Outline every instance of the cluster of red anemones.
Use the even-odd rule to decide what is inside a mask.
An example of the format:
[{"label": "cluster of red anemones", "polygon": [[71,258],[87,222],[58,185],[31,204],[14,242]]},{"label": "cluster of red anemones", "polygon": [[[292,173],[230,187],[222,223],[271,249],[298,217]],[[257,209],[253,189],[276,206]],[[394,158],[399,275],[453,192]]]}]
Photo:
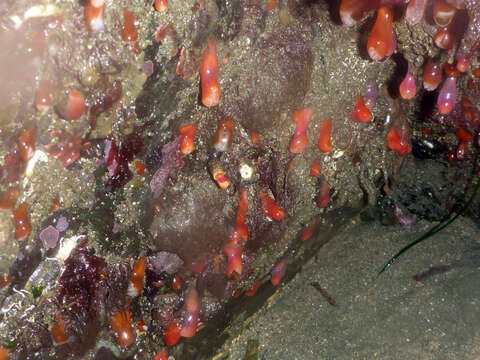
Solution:
[{"label": "cluster of red anemones", "polygon": [[[423,17],[427,0],[341,0],[340,17],[345,25],[353,26],[365,18],[370,11],[376,11],[375,22],[367,40],[366,49],[371,60],[378,62],[389,58],[397,50],[397,40],[394,28],[394,5],[407,5],[405,15],[409,24],[417,24]],[[59,303],[80,307],[90,317],[98,288],[92,284],[101,280],[104,261],[88,252],[85,242],[67,259],[65,271],[60,279]],[[427,60],[423,73],[423,86],[426,91],[435,91],[438,87],[437,108],[440,115],[450,115],[457,104],[457,78],[469,70],[472,53],[458,52],[455,63],[439,65],[432,59]],[[88,108],[84,92],[74,87],[67,89],[64,100],[54,105],[55,112],[64,120],[78,120],[90,110],[90,126],[94,130],[99,113],[107,110],[122,96],[121,81],[116,81],[112,89]],[[105,141],[105,161],[107,169],[107,185],[116,188],[125,184],[133,177],[128,165],[142,149],[144,143],[136,134],[117,144],[111,137]],[[247,219],[248,198],[246,188],[238,190],[239,199],[235,228],[222,249],[227,261],[225,273],[228,279],[238,279],[243,273],[243,248],[248,238]],[[208,109],[220,104],[221,95],[218,74],[217,43],[214,37],[208,40],[199,64],[200,88],[200,101]],[[194,286],[186,287],[182,321],[175,319],[165,329],[165,344],[172,347],[182,337],[193,337],[200,324],[200,296]],[[451,51],[457,42],[456,19],[463,2],[450,0],[433,0],[433,18],[438,27],[433,40],[438,48]],[[83,151],[88,149],[90,142],[77,135],[54,130],[50,135],[55,141],[44,148],[51,156],[61,161],[64,168],[75,162]],[[178,141],[172,143],[170,153],[180,152],[175,164],[166,165],[157,180],[159,189],[164,186],[172,168],[183,166],[182,159],[195,151],[195,137],[199,128],[197,123],[185,123],[178,127]],[[0,210],[13,210],[16,240],[26,239],[32,229],[29,221],[27,205],[24,203],[15,208],[19,192],[18,187],[12,186],[0,195]],[[308,145],[307,130],[313,114],[310,106],[297,110],[291,115],[296,128],[289,144],[289,151],[295,155],[304,152]],[[134,343],[136,338],[130,307],[113,312],[109,322],[120,346],[125,347]],[[369,82],[364,95],[356,96],[350,118],[357,123],[369,123],[373,121],[371,109],[375,107],[378,90],[376,82]],[[26,126],[18,136],[17,150],[11,161],[20,172],[35,154],[36,126]],[[386,135],[387,147],[402,156],[411,152],[408,123],[403,120],[393,123]],[[84,10],[86,26],[94,34],[105,30],[104,16],[105,4],[104,0],[86,0]],[[234,120],[228,116],[219,122],[211,143],[216,155],[231,150]],[[288,216],[281,203],[264,187],[258,193],[262,211],[268,220],[281,221]],[[136,54],[140,51],[134,13],[124,8],[121,37]],[[132,299],[142,295],[147,257],[141,257],[134,265],[129,279],[128,296]],[[409,61],[407,71],[397,90],[403,100],[413,100],[417,94],[417,84],[412,65]],[[52,108],[51,85],[48,80],[40,80],[35,100],[36,109],[43,114]],[[322,153],[332,152],[332,119],[325,119],[319,129],[317,147]],[[214,181],[222,190],[231,189],[229,176],[216,158],[209,162],[208,169]],[[56,346],[65,343],[70,339],[60,312],[51,331]],[[458,126],[456,132],[459,142],[455,157],[461,159],[465,156],[466,146],[474,138],[464,126]],[[321,209],[329,205],[331,189],[327,181],[321,179],[316,203]],[[271,284],[278,285],[286,272],[287,260],[282,258],[271,269]],[[175,74],[186,77],[188,68],[186,48],[181,48]],[[175,28],[170,24],[158,29],[155,39],[160,42],[167,36],[175,36]],[[315,222],[305,229],[300,238],[303,242],[311,238],[320,221],[318,216]],[[321,177],[321,163],[317,157],[312,164],[309,172],[312,177]],[[154,0],[153,6],[159,13],[168,11],[168,0]],[[471,105],[463,104],[463,114],[474,120],[478,115]],[[182,280],[177,274],[172,281],[172,289],[178,292],[182,290]],[[260,135],[251,130],[251,141],[259,147]],[[144,174],[145,166],[139,160],[135,164],[138,174]],[[259,283],[255,282],[252,289],[245,293],[249,297],[258,290]],[[480,76],[480,70],[472,70],[471,84]],[[148,329],[142,319],[137,329],[144,332]],[[277,3],[270,0],[265,10],[273,10]],[[167,355],[161,350],[154,359],[162,359]],[[228,64],[230,58],[226,55],[224,64]]]},{"label": "cluster of red anemones", "polygon": [[4,166],[0,167],[0,176],[1,182],[7,186],[6,190],[0,193],[0,211],[12,211],[13,217],[12,219],[15,230],[15,239],[19,241],[26,239],[30,234],[32,230],[27,203],[22,203],[16,207],[17,201],[21,190],[20,186],[14,185],[25,168],[28,161],[32,158],[35,151],[35,147],[36,127],[27,127],[20,135],[18,141],[18,147],[11,151],[5,158],[5,162]]},{"label": "cluster of red anemones", "polygon": [[[461,24],[466,22],[466,13],[460,10],[469,5],[463,0],[433,0],[432,7],[432,15],[437,28],[434,38],[434,43],[439,49],[446,50],[450,52],[455,51],[456,56],[453,62],[446,62],[442,65],[430,58],[426,61],[423,71],[423,88],[427,91],[434,91],[439,88],[437,98],[437,109],[440,116],[450,116],[458,104],[457,88],[458,78],[464,73],[472,72],[468,82],[468,88],[475,89],[474,78],[480,76],[480,69],[470,70],[470,64],[472,57],[479,47],[479,40],[469,34],[464,34]],[[406,5],[405,18],[410,25],[418,24],[422,19],[426,10],[427,0],[379,0],[371,1],[342,0],[340,7],[340,16],[344,25],[353,26],[366,17],[369,11],[376,10],[377,14],[375,24],[369,36],[367,44],[367,51],[371,59],[375,61],[383,60],[392,54],[396,48],[396,38],[393,26],[393,5]],[[403,130],[397,126],[392,126],[386,137],[388,147],[401,155],[409,153],[412,147],[408,145],[408,126],[403,125]],[[408,68],[404,78],[399,87],[398,92],[401,98],[405,100],[412,100],[417,95],[417,86],[412,65],[408,61]],[[358,122],[367,122],[371,120],[371,115],[359,95],[351,118]],[[464,107],[463,116],[469,118],[477,116],[477,112],[470,107]],[[467,142],[462,141],[460,148],[464,147]],[[462,36],[469,39],[462,43]],[[469,28],[467,31],[476,31]]]}]

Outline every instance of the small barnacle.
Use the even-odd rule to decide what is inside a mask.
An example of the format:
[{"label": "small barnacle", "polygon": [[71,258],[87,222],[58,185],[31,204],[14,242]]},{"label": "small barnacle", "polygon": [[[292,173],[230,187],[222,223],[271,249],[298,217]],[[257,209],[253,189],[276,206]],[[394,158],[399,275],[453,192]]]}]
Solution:
[{"label": "small barnacle", "polygon": [[251,179],[253,175],[254,171],[252,167],[248,164],[247,163],[243,163],[240,165],[239,172],[242,179],[247,181]]}]

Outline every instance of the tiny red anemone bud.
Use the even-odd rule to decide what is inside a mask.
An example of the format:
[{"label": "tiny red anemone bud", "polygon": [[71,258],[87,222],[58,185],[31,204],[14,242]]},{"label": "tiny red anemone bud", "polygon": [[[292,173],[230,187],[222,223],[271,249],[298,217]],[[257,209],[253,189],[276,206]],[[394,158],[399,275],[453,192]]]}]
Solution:
[{"label": "tiny red anemone bud", "polygon": [[35,152],[35,143],[37,131],[35,126],[30,126],[23,130],[20,135],[17,143],[18,143],[20,158],[25,162],[31,159]]},{"label": "tiny red anemone bud", "polygon": [[171,283],[172,290],[176,291],[180,291],[182,286],[182,281],[179,275],[175,275],[172,280],[172,285]]},{"label": "tiny red anemone bud", "polygon": [[206,262],[206,260],[202,257],[199,258],[188,264],[187,263],[187,268],[192,272],[195,274],[199,274],[202,273],[205,268]]},{"label": "tiny red anemone bud", "polygon": [[138,331],[142,332],[146,332],[148,329],[148,327],[145,323],[143,319],[140,319],[137,325],[137,327]]},{"label": "tiny red anemone bud", "polygon": [[30,233],[32,229],[29,218],[27,204],[23,203],[17,207],[13,212],[13,222],[15,229],[15,240],[22,240],[26,238]]},{"label": "tiny red anemone bud", "polygon": [[403,80],[400,84],[399,88],[399,92],[402,98],[406,100],[410,100],[414,98],[416,94],[416,88],[415,77],[414,77],[412,72],[411,71],[411,65],[409,61],[408,64],[408,69],[406,74]]},{"label": "tiny red anemone bud", "polygon": [[421,132],[422,130],[422,134],[427,135],[432,133],[431,129],[430,129],[426,127],[422,127]]},{"label": "tiny red anemone bud", "polygon": [[168,10],[168,0],[155,0],[154,4],[155,10],[159,12],[163,12]]},{"label": "tiny red anemone bud", "polygon": [[465,159],[465,155],[466,151],[467,142],[463,141],[460,141],[457,147],[456,152],[456,156],[458,160],[463,160]]},{"label": "tiny red anemone bud", "polygon": [[320,186],[320,189],[319,194],[317,200],[317,206],[321,208],[323,208],[327,206],[330,200],[330,188],[329,184],[325,181],[323,180]]},{"label": "tiny red anemone bud", "polygon": [[97,7],[92,5],[92,2],[88,2],[85,7],[85,18],[86,24],[88,29],[94,33],[103,31],[105,26],[104,21],[104,5],[99,6]]},{"label": "tiny red anemone bud", "polygon": [[469,60],[465,57],[465,55],[457,53],[456,60],[456,67],[459,72],[463,73],[467,72],[468,69],[470,64]]},{"label": "tiny red anemone bud", "polygon": [[463,94],[462,95],[461,103],[464,108],[466,107],[470,107],[473,106],[472,102],[470,100],[467,95]]},{"label": "tiny red anemone bud", "polygon": [[205,50],[201,61],[199,70],[201,86],[201,103],[207,107],[212,107],[218,105],[220,98],[220,91],[218,81],[218,69],[217,50],[215,38],[212,37],[209,41]]},{"label": "tiny red anemone bud", "polygon": [[219,187],[224,190],[228,188],[230,185],[230,183],[226,175],[223,171],[221,171],[213,174],[213,176]]},{"label": "tiny red anemone bud", "polygon": [[4,192],[0,193],[0,210],[4,210],[4,211],[13,209],[16,203],[17,199],[19,195],[19,191],[18,187],[10,187]]},{"label": "tiny red anemone bud", "polygon": [[122,40],[125,41],[133,42],[137,40],[138,38],[138,32],[136,28],[134,23],[135,19],[135,13],[131,12],[126,9],[124,9],[124,23],[122,27]]},{"label": "tiny red anemone bud", "polygon": [[352,112],[351,117],[354,122],[365,123],[372,121],[372,115],[369,109],[366,107],[362,96],[358,95],[360,96],[357,96],[354,108]]},{"label": "tiny red anemone bud", "polygon": [[194,151],[194,138],[196,134],[197,130],[197,125],[191,124],[186,124],[181,126],[180,125],[179,132],[181,139],[180,150],[184,155],[188,155]]},{"label": "tiny red anemone bud", "polygon": [[0,346],[0,360],[10,360],[9,353],[8,349],[3,346]]},{"label": "tiny red anemone bud", "polygon": [[472,71],[472,73],[476,78],[480,78],[480,67],[477,68]]},{"label": "tiny red anemone bud", "polygon": [[472,108],[467,108],[463,110],[463,114],[466,120],[467,120],[471,122],[477,121],[476,120],[477,115]]},{"label": "tiny red anemone bud", "polygon": [[0,360],[9,360],[10,358],[9,354],[9,350],[5,347],[4,346],[0,346]]},{"label": "tiny red anemone bud", "polygon": [[12,279],[10,275],[6,274],[2,274],[1,276],[0,274],[0,289],[1,289],[11,284]]},{"label": "tiny red anemone bud", "polygon": [[189,338],[194,336],[196,332],[199,319],[200,301],[198,293],[196,289],[190,289],[185,296],[185,317],[183,322],[181,326],[180,336]]},{"label": "tiny red anemone bud", "polygon": [[265,9],[266,11],[270,11],[276,8],[276,0],[269,0],[267,4]]},{"label": "tiny red anemone bud", "polygon": [[317,177],[321,175],[321,168],[320,161],[317,159],[315,159],[310,169],[310,171],[309,175],[313,177]]},{"label": "tiny red anemone bud", "polygon": [[443,115],[447,115],[451,113],[456,103],[456,77],[448,77],[445,81],[438,95],[437,104],[439,112]]},{"label": "tiny red anemone bud", "polygon": [[366,89],[364,99],[365,106],[371,110],[374,106],[375,107],[377,96],[378,98],[378,88],[377,84],[375,80],[372,80],[366,85]]},{"label": "tiny red anemone bud", "polygon": [[41,80],[36,94],[35,105],[38,111],[42,112],[46,112],[50,109],[51,105],[50,84],[48,80]]},{"label": "tiny red anemone bud", "polygon": [[158,352],[157,352],[153,360],[168,360],[168,352],[166,350],[162,350]]},{"label": "tiny red anemone bud", "polygon": [[310,107],[297,110],[292,114],[292,119],[296,124],[296,128],[293,136],[290,142],[289,148],[290,152],[295,153],[299,153],[303,152],[308,144],[308,140],[306,132],[312,115],[312,111]]},{"label": "tiny red anemone bud", "polygon": [[406,155],[410,153],[412,149],[411,145],[408,139],[408,132],[405,134],[400,133],[393,125],[389,131],[386,137],[387,144],[388,148],[396,152],[402,156]]},{"label": "tiny red anemone bud", "polygon": [[79,91],[75,89],[71,89],[68,95],[67,103],[62,106],[61,104],[58,108],[59,115],[66,120],[75,120],[80,118],[84,114],[86,110],[85,99],[83,94]]},{"label": "tiny red anemone bud", "polygon": [[454,64],[451,64],[447,62],[445,62],[443,67],[446,77],[453,77],[457,78],[460,74],[460,72],[459,72]]},{"label": "tiny red anemone bud", "polygon": [[284,209],[277,204],[274,199],[273,199],[269,196],[267,194],[264,190],[260,190],[259,196],[260,196],[262,207],[263,212],[270,218],[275,221],[279,221],[283,220],[286,216]]},{"label": "tiny red anemone bud", "polygon": [[406,19],[409,24],[414,25],[420,22],[420,21],[423,17],[427,1],[428,0],[410,0],[407,7],[406,11],[405,16]]},{"label": "tiny red anemone bud", "polygon": [[455,161],[456,155],[455,151],[450,151],[447,157],[447,159],[449,163],[453,163]]},{"label": "tiny red anemone bud", "polygon": [[430,91],[434,91],[438,86],[441,80],[442,76],[441,68],[438,64],[434,63],[432,59],[429,59],[426,64],[424,69],[423,76],[423,83],[425,90]]},{"label": "tiny red anemone bud", "polygon": [[145,173],[146,168],[144,164],[139,160],[136,160],[135,162],[135,166],[137,170],[136,171],[138,175],[144,175]]},{"label": "tiny red anemone bud", "polygon": [[434,42],[437,47],[441,49],[448,50],[452,48],[455,42],[455,38],[451,30],[447,27],[441,27],[443,28],[439,28],[434,36]]},{"label": "tiny red anemone bud", "polygon": [[224,246],[223,250],[227,258],[226,277],[229,279],[236,279],[240,278],[243,269],[242,258],[242,246],[238,244],[234,243],[229,243]]},{"label": "tiny red anemone bud", "polygon": [[133,331],[131,319],[130,311],[131,310],[127,309],[123,311],[117,311],[110,319],[109,323],[117,339],[118,344],[122,347],[130,346],[135,340],[135,335]]},{"label": "tiny red anemone bud", "polygon": [[385,58],[388,54],[392,52],[393,44],[392,46],[393,36],[393,11],[386,7],[380,7],[377,12],[377,16],[375,24],[369,37],[367,43],[367,51],[371,59],[375,61],[379,61]]},{"label": "tiny red anemone bud", "polygon": [[60,208],[61,206],[60,200],[58,195],[56,195],[52,202],[52,203],[49,210],[51,211],[49,212],[54,212]]},{"label": "tiny red anemone bud", "polygon": [[180,338],[180,327],[178,323],[174,321],[174,322],[170,323],[170,324],[166,330],[165,333],[164,341],[167,346],[173,346],[179,342]]},{"label": "tiny red anemone bud", "polygon": [[144,256],[139,259],[135,264],[132,270],[131,274],[127,293],[132,298],[136,297],[140,295],[143,289],[145,273],[146,263],[146,257]]},{"label": "tiny red anemone bud", "polygon": [[315,230],[318,225],[320,219],[318,216],[315,222],[315,223],[305,229],[301,235],[300,239],[302,242],[306,241],[312,237]]},{"label": "tiny red anemone bud", "polygon": [[231,146],[232,140],[233,127],[234,125],[233,121],[229,116],[224,120],[219,121],[216,131],[212,139],[212,144],[216,151],[220,152],[224,152],[229,150]]},{"label": "tiny red anemone bud", "polygon": [[435,22],[438,26],[443,27],[448,26],[452,20],[456,12],[456,8],[447,3],[445,0],[434,0],[433,5],[433,18]]},{"label": "tiny red anemone bud", "polygon": [[353,26],[363,19],[367,11],[371,10],[374,7],[369,7],[368,1],[350,0],[342,0],[339,8],[340,18],[343,24],[347,26]]},{"label": "tiny red anemone bud", "polygon": [[213,178],[216,182],[219,187],[224,190],[228,188],[230,185],[230,181],[229,181],[225,171],[223,169],[220,164],[217,160],[211,160],[208,164],[209,171]]},{"label": "tiny red anemone bud", "polygon": [[321,151],[326,153],[331,151],[333,147],[331,141],[331,137],[332,121],[333,120],[330,119],[323,121],[319,132],[319,139],[317,145],[317,146]]},{"label": "tiny red anemone bud", "polygon": [[472,140],[473,140],[473,135],[468,132],[464,127],[460,126],[456,131],[455,135],[461,140],[459,141],[468,142]]},{"label": "tiny red anemone bud", "polygon": [[250,129],[250,134],[251,140],[253,144],[258,144],[260,140],[260,136],[258,132],[251,130]]},{"label": "tiny red anemone bud", "polygon": [[52,327],[51,331],[51,335],[54,346],[56,346],[64,344],[68,342],[69,341],[69,337],[66,332],[63,321],[63,319],[60,313],[56,313],[56,324]]},{"label": "tiny red anemone bud", "polygon": [[277,286],[280,282],[284,276],[286,272],[286,261],[285,259],[281,259],[281,260],[277,262],[271,270],[270,272],[271,276],[271,282],[273,286]]},{"label": "tiny red anemone bud", "polygon": [[475,86],[473,80],[473,78],[469,78],[467,84],[468,89],[473,90]]},{"label": "tiny red anemone bud", "polygon": [[259,287],[260,283],[257,281],[253,283],[250,289],[245,291],[245,295],[250,297],[251,296],[255,295]]}]

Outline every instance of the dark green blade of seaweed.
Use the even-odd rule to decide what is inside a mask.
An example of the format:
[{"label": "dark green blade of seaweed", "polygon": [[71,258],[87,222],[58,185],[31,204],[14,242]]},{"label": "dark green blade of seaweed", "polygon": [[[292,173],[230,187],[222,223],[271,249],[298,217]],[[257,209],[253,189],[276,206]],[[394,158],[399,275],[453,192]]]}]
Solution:
[{"label": "dark green blade of seaweed", "polygon": [[464,206],[452,217],[436,225],[420,237],[414,241],[410,243],[397,252],[383,267],[377,274],[377,278],[384,272],[391,267],[396,260],[404,253],[409,249],[421,242],[431,237],[452,223],[456,219],[461,216],[474,200],[480,188],[480,176],[473,192],[470,198]]}]

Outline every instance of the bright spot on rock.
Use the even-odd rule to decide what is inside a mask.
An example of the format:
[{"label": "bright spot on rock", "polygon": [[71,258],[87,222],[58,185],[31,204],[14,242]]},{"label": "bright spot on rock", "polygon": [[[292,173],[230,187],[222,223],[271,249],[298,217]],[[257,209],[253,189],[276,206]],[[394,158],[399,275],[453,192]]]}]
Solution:
[{"label": "bright spot on rock", "polygon": [[242,179],[247,180],[251,178],[253,174],[253,170],[252,167],[247,164],[242,164],[240,167],[240,174],[242,178]]},{"label": "bright spot on rock", "polygon": [[32,158],[28,161],[25,173],[26,177],[30,177],[33,173],[34,168],[38,160],[39,161],[40,160],[45,162],[48,161],[48,157],[44,152],[40,150],[36,150]]},{"label": "bright spot on rock", "polygon": [[60,245],[60,247],[56,256],[57,260],[64,262],[68,257],[77,244],[80,239],[84,238],[84,236],[82,235],[77,235],[63,240]]}]

